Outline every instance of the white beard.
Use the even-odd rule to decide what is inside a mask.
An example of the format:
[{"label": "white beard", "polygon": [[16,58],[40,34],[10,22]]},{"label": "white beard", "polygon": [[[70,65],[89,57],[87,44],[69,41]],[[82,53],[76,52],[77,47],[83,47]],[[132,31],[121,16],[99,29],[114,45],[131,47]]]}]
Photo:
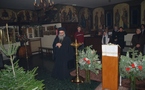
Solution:
[{"label": "white beard", "polygon": [[58,35],[59,41],[61,41],[62,42],[65,36],[65,34],[62,36]]}]

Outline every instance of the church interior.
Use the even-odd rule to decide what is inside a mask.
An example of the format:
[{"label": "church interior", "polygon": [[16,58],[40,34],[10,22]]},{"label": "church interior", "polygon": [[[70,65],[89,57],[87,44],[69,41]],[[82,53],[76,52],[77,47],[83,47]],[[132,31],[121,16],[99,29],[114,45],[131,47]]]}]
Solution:
[{"label": "church interior", "polygon": [[[145,90],[145,40],[145,32],[137,42],[142,41],[139,47],[143,47],[141,49],[137,49],[142,53],[136,55],[136,50],[129,58],[130,50],[133,46],[133,38],[139,28],[140,33],[142,33],[141,29],[143,25],[145,31],[145,0],[91,0],[86,1],[80,0],[26,0],[22,2],[21,0],[13,0],[6,2],[6,0],[0,0],[0,63],[0,73],[5,69],[5,65],[13,65],[12,63],[17,62],[19,66],[24,68],[24,71],[30,71],[37,67],[39,68],[36,71],[37,75],[34,77],[38,80],[43,80],[43,89],[27,89],[30,90]],[[74,36],[79,24],[84,34],[84,47],[92,45],[92,49],[96,51],[95,53],[98,58],[97,65],[97,69],[101,65],[100,67],[101,69],[97,71],[99,73],[95,74],[92,70],[89,74],[89,79],[92,81],[85,83],[86,75],[86,70],[78,66],[80,62],[77,59],[79,46],[71,44],[73,48],[75,56],[74,55],[75,61],[70,61],[68,65],[70,77],[64,80],[59,80],[52,77],[51,74],[55,65],[54,49],[53,44],[56,37],[59,33],[59,28],[61,27],[65,28],[65,33],[70,39],[72,43],[77,44]],[[126,33],[123,37],[123,49],[119,42],[119,44],[115,42],[116,38],[113,40],[113,32],[115,29],[116,26],[118,31],[122,28]],[[104,44],[103,41],[103,32],[107,32],[109,38],[110,38],[108,42]],[[130,78],[134,75],[136,81],[134,85],[136,89],[133,89],[131,79]],[[14,45],[18,46],[14,54],[9,54],[16,48],[13,48]],[[126,72],[122,74],[121,72],[125,72],[121,69],[125,67]],[[124,59],[128,59],[128,62],[123,62]],[[134,72],[140,74],[137,76],[135,76]],[[74,77],[76,77],[76,81],[72,81]],[[9,48],[12,48],[10,52],[5,50],[9,50]],[[83,78],[81,83],[81,78],[77,78],[80,76]],[[131,66],[124,66],[131,63]],[[139,61],[131,61],[135,59],[135,58]],[[0,76],[0,81],[4,77]],[[7,89],[0,88],[0,90],[5,90]],[[133,71],[133,73],[128,73],[129,71]],[[11,89],[14,90],[21,90],[19,89]],[[137,68],[134,71],[133,68]],[[118,35],[116,32],[115,36]],[[86,49],[85,53],[88,51]]]}]

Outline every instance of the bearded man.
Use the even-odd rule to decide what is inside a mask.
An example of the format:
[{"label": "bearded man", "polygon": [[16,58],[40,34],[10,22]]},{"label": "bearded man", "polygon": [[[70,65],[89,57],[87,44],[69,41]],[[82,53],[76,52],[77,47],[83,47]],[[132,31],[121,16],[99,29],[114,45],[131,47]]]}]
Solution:
[{"label": "bearded man", "polygon": [[53,45],[53,53],[55,62],[54,67],[52,73],[52,77],[57,79],[62,80],[69,78],[70,74],[70,71],[68,67],[68,63],[70,60],[74,60],[75,61],[74,59],[75,55],[73,48],[71,45],[71,41],[69,37],[67,35],[66,37],[65,29],[61,27],[61,28],[58,29],[58,34],[54,40]]}]

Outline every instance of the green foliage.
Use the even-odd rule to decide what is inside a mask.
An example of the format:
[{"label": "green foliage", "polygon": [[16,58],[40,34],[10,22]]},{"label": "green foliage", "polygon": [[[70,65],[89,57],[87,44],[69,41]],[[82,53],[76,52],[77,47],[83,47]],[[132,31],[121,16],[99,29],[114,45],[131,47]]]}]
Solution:
[{"label": "green foliage", "polygon": [[102,66],[100,61],[99,60],[98,55],[97,55],[95,50],[91,48],[93,47],[92,46],[88,46],[83,49],[84,50],[79,51],[79,59],[78,57],[79,61],[79,65],[80,69],[90,70],[91,71],[97,74],[99,73],[99,70],[101,70]]},{"label": "green foliage", "polygon": [[15,54],[18,48],[18,45],[15,45],[11,43],[7,46],[9,46],[7,50],[1,43],[0,46],[0,50],[7,56],[11,56]]},{"label": "green foliage", "polygon": [[26,71],[28,72],[24,71],[24,69],[23,68],[18,66],[17,61],[14,65],[16,75],[15,78],[13,74],[12,71],[13,73],[11,66],[5,65],[5,69],[2,69],[0,72],[0,90],[43,90],[44,86],[45,85],[41,82],[43,82],[42,80],[40,81],[35,79],[36,73],[35,75],[37,68],[35,68],[31,71]]},{"label": "green foliage", "polygon": [[138,53],[138,51],[133,48],[133,49],[128,50],[126,54],[127,55],[121,55],[119,66],[120,74],[122,77],[128,77],[129,78],[134,76],[135,77],[139,79],[144,79],[145,77],[145,54],[143,57],[142,53]]},{"label": "green foliage", "polygon": [[[43,82],[42,80],[40,81],[35,79],[36,74],[35,73],[37,69],[38,68],[34,68],[32,71],[26,71],[22,68],[18,66],[18,62],[17,61],[14,65],[13,60],[14,62],[16,51],[17,53],[18,46],[14,44],[9,41],[9,37],[7,34],[8,40],[8,49],[5,48],[2,44],[1,42],[0,46],[0,50],[8,57],[9,57],[11,64],[11,66],[5,65],[5,69],[2,69],[0,72],[0,90],[43,90],[44,86],[45,85],[41,82]],[[7,31],[8,33],[8,28]]]}]

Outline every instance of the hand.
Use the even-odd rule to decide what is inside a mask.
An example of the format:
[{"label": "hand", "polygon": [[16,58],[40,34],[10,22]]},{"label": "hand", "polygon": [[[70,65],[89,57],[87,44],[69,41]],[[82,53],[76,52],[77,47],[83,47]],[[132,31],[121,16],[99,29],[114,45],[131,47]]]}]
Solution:
[{"label": "hand", "polygon": [[140,46],[140,44],[137,44],[136,47],[139,48]]},{"label": "hand", "polygon": [[57,43],[56,46],[56,47],[60,47],[59,48],[63,45],[61,43]]}]

